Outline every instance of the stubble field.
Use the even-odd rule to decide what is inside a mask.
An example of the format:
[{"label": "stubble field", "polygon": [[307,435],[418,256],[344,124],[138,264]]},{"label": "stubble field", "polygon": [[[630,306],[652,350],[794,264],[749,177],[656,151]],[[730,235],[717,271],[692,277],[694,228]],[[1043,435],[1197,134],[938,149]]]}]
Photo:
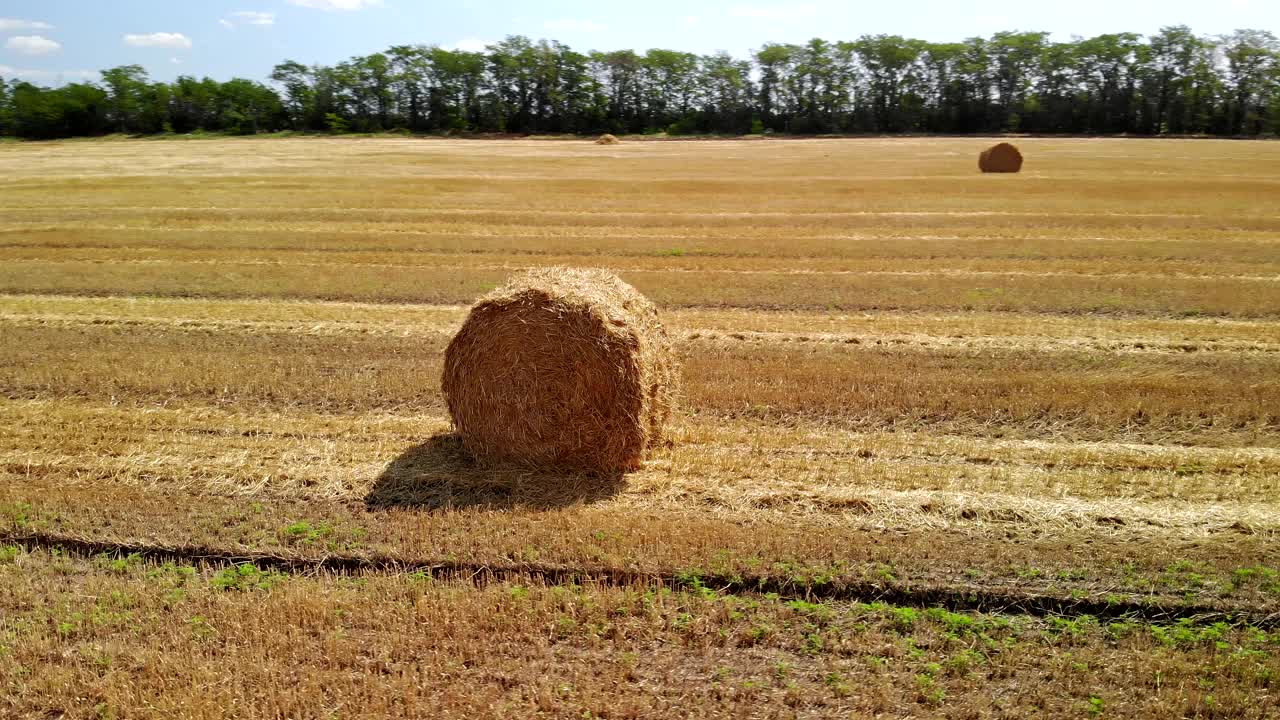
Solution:
[{"label": "stubble field", "polygon": [[[1258,141],[1020,140],[1029,162],[1020,176],[980,176],[974,164],[983,139],[642,142],[251,139],[40,143],[0,145],[0,717],[76,717],[649,716],[1280,717],[1280,145]],[[473,299],[519,269],[544,263],[610,268],[661,305],[684,366],[684,391],[670,446],[625,479],[558,478],[475,468],[451,437],[438,386],[443,349]]]}]

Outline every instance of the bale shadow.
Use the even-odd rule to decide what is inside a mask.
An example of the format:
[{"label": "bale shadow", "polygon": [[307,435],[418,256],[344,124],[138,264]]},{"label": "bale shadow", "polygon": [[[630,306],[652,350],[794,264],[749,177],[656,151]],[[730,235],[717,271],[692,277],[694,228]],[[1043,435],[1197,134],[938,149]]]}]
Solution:
[{"label": "bale shadow", "polygon": [[624,473],[546,473],[516,466],[479,464],[464,448],[460,437],[454,433],[442,433],[404,451],[384,468],[365,498],[365,506],[370,510],[396,508],[445,509],[477,508],[502,509],[551,509],[604,500],[616,495],[625,487]]}]

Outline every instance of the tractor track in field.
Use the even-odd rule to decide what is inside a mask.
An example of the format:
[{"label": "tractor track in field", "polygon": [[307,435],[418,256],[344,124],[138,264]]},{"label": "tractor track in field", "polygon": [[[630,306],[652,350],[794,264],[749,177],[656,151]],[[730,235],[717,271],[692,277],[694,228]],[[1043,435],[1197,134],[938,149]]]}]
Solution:
[{"label": "tractor track in field", "polygon": [[[995,350],[1049,352],[1099,352],[1125,354],[1179,355],[1189,353],[1269,356],[1280,352],[1280,343],[1237,341],[1171,341],[1166,339],[1137,337],[1124,340],[1083,337],[1048,338],[1021,336],[973,337],[959,338],[917,333],[861,333],[715,330],[686,328],[671,331],[677,342],[767,345],[843,345],[928,351]],[[0,324],[18,327],[45,328],[113,328],[183,332],[258,333],[268,332],[286,335],[332,336],[450,337],[461,323],[381,323],[325,320],[238,320],[44,313],[0,313]]]},{"label": "tractor track in field", "polygon": [[[1280,283],[1280,275],[1206,274],[1143,272],[1120,272],[1100,273],[1069,271],[950,269],[908,270],[856,269],[719,269],[692,267],[635,267],[602,265],[600,269],[623,274],[693,274],[739,276],[798,277],[927,277],[950,278],[997,278],[1008,277],[1098,279],[1167,279],[1173,281],[1225,281],[1255,283]],[[11,258],[5,262],[15,265],[36,265],[52,263],[80,263],[92,265],[272,267],[415,269],[518,273],[536,266],[525,263],[417,263],[301,261],[224,258],[192,259],[158,258],[114,258],[109,260],[82,257],[54,258]]]},{"label": "tractor track in field", "polygon": [[[280,206],[114,205],[80,204],[38,207],[20,206],[0,207],[0,212],[11,213],[74,212],[121,215],[164,212],[205,213],[213,215],[286,215],[334,217],[356,216],[455,216],[546,217],[614,217],[637,218],[647,217],[753,219],[889,217],[984,217],[1007,218],[1084,217],[1160,219],[1216,219],[1212,214],[1189,213],[1102,211],[942,210],[875,210],[821,211],[782,210],[770,211],[687,211],[551,209],[518,209],[487,207],[440,207],[426,208],[380,207],[338,208],[324,206],[308,207]],[[1280,215],[1260,213],[1242,216],[1238,219],[1258,221],[1280,220]]]},{"label": "tractor track in field", "polygon": [[530,563],[475,563],[443,559],[408,559],[379,554],[359,555],[326,555],[310,558],[229,550],[197,545],[160,545],[96,539],[42,532],[0,532],[0,543],[18,545],[27,550],[53,550],[80,556],[138,556],[156,562],[201,563],[211,565],[252,565],[261,570],[297,575],[424,574],[436,580],[470,583],[477,586],[508,582],[564,586],[588,584],[612,587],[663,587],[675,590],[705,590],[733,594],[775,594],[783,599],[885,603],[901,606],[946,608],[951,611],[1026,615],[1037,617],[1091,617],[1100,621],[1189,622],[1196,624],[1228,623],[1265,629],[1280,628],[1280,611],[1266,611],[1242,604],[1182,601],[1151,596],[1144,600],[1132,594],[1120,597],[1104,593],[1060,595],[1007,587],[952,583],[919,584],[819,578],[792,579],[769,576],[732,576],[708,573],[633,570],[605,567],[575,567]]}]

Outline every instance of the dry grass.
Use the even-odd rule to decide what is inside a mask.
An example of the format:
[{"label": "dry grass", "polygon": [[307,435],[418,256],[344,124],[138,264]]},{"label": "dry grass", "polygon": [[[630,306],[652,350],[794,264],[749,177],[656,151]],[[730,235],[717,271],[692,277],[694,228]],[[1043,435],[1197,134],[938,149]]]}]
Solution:
[{"label": "dry grass", "polygon": [[[979,527],[994,517],[1064,527],[1097,526],[1099,518],[1119,518],[1149,528],[1180,528],[1193,534],[1206,535],[1238,521],[1259,530],[1280,527],[1276,497],[1280,457],[1274,450],[983,438],[918,432],[849,432],[826,425],[805,423],[761,435],[756,421],[686,421],[672,430],[676,442],[608,499],[619,506],[673,510],[689,507],[744,519],[759,513],[857,527],[908,525]],[[237,411],[182,406],[166,409],[60,401],[10,402],[1,414],[9,430],[0,434],[0,460],[10,479],[92,486],[107,480],[114,485],[239,497],[314,498],[361,501],[389,472],[406,485],[419,484],[422,495],[455,493],[465,503],[467,486],[500,484],[510,475],[496,470],[461,467],[449,451],[433,459],[422,441],[449,428],[443,415]]]},{"label": "dry grass", "polygon": [[[112,476],[71,478],[37,467],[0,507],[0,539],[10,543],[42,538],[98,541],[141,550],[175,548],[200,557],[241,558],[257,554],[313,562],[328,558],[376,559],[404,567],[458,566],[460,572],[530,572],[541,567],[568,575],[637,574],[643,578],[691,573],[752,588],[765,581],[798,594],[834,592],[851,585],[879,584],[860,598],[891,590],[995,593],[1023,597],[1133,604],[1156,610],[1192,606],[1247,611],[1263,617],[1280,609],[1274,529],[1256,529],[1229,517],[1203,518],[1201,526],[1166,527],[1124,516],[1098,516],[1082,523],[1035,512],[1034,508],[993,507],[956,516],[974,518],[948,523],[945,503],[915,506],[916,522],[905,520],[912,512],[882,513],[865,523],[832,518],[833,505],[817,513],[754,511],[733,513],[700,504],[605,502],[610,491],[599,487],[542,489],[528,473],[509,483],[470,468],[454,451],[423,447],[389,464],[364,502],[309,496],[195,494],[201,489],[179,479],[166,485],[162,467],[149,487],[119,482],[110,498],[95,489]],[[425,482],[411,487],[395,475],[413,464]],[[318,532],[290,530],[301,522]],[[858,514],[851,502],[838,510]],[[182,502],[199,496],[200,504]]]},{"label": "dry grass", "polygon": [[[971,617],[986,635],[955,635],[956,620],[940,614],[907,628],[899,610],[835,604],[820,611],[755,594],[740,600],[700,591],[663,595],[648,587],[513,587],[529,568],[764,580],[797,589],[867,586],[959,596],[971,592],[1275,614],[1280,602],[1280,241],[1280,147],[1269,143],[1045,140],[1019,142],[1034,162],[1017,176],[976,176],[973,140],[624,143],[604,152],[588,143],[311,140],[16,144],[0,153],[0,535],[113,541],[145,549],[195,545],[214,556],[257,553],[316,559],[331,555],[505,570],[508,584],[426,583],[402,577],[293,577],[249,594],[213,590],[217,567],[172,568],[0,550],[0,716],[267,716],[378,711],[412,713],[421,707],[480,716],[596,713],[604,696],[615,715],[870,714],[965,717],[1081,716],[1096,708],[1122,716],[1267,716],[1275,690],[1275,642],[1244,629],[1116,631],[1085,620]],[[670,426],[675,442],[617,483],[475,466],[448,435],[438,358],[473,300],[519,269],[553,264],[610,268],[661,306],[685,369],[686,409]]]},{"label": "dry grass", "polygon": [[[1044,351],[1070,349],[1126,353],[1169,353],[1222,352],[1264,354],[1280,352],[1280,322],[1185,318],[1177,320],[1112,317],[1050,317],[978,312],[941,314],[931,313],[873,312],[851,314],[795,311],[723,310],[696,308],[667,311],[662,316],[682,338],[690,339],[788,339],[799,342],[837,342],[882,343],[937,347],[995,347]],[[403,337],[453,334],[466,314],[465,306],[304,301],[258,300],[221,300],[142,297],[88,297],[36,295],[0,295],[0,318],[15,324],[50,326],[111,325],[205,328],[221,333],[267,330],[310,335],[389,334]]]},{"label": "dry grass", "polygon": [[[16,159],[0,229],[8,247],[0,287],[12,291],[314,298],[467,304],[517,267],[545,263],[609,266],[662,305],[835,309],[982,309],[1064,313],[1095,312],[1273,317],[1280,311],[1275,234],[1280,230],[1280,205],[1257,190],[1271,181],[1272,149],[1213,142],[1173,145],[1139,141],[1118,146],[1077,141],[1029,141],[1037,168],[1017,178],[974,178],[967,164],[972,142],[934,140],[905,143],[838,142],[650,144],[621,146],[606,160],[593,148],[560,144],[356,143],[239,143],[137,148],[130,172],[116,170],[120,147],[88,144],[5,150]],[[352,162],[378,168],[377,174],[348,178]],[[80,247],[79,254],[40,252],[41,248]],[[164,167],[163,183],[147,179],[157,167]],[[348,252],[317,258],[316,250]]]},{"label": "dry grass", "polygon": [[[1105,440],[1123,432],[1130,440],[1274,446],[1280,396],[1280,354],[1252,352],[1095,353],[1090,350],[913,345],[904,339],[846,337],[837,342],[800,342],[794,336],[742,336],[732,333],[686,339],[680,344],[688,408],[700,417],[749,418],[784,425],[800,419],[819,420],[852,429],[936,427],[939,431]],[[139,403],[248,403],[338,411],[443,410],[439,380],[446,333],[400,337],[393,331],[335,334],[278,331],[257,325],[232,333],[208,324],[98,324],[90,323],[49,324],[1,323],[10,342],[0,349],[0,387],[10,398],[79,397],[103,401]],[[41,360],[61,354],[57,364]]]},{"label": "dry grass", "polygon": [[[749,226],[716,233],[638,232],[621,227],[586,233],[580,228],[538,224],[511,229],[477,225],[437,232],[408,230],[398,226],[333,231],[330,223],[317,231],[251,230],[236,222],[231,228],[212,226],[191,230],[161,225],[144,229],[110,226],[43,227],[0,230],[0,247],[38,252],[41,248],[112,249],[137,252],[145,250],[260,251],[331,252],[409,252],[431,255],[515,255],[534,263],[544,256],[584,255],[608,258],[611,263],[624,263],[630,258],[658,258],[670,264],[675,258],[732,263],[758,259],[837,263],[882,260],[970,263],[992,260],[1126,262],[1146,271],[1171,263],[1190,262],[1197,272],[1212,272],[1221,265],[1273,273],[1277,255],[1269,234],[1196,227],[1180,231],[1163,229],[1158,232],[1138,223],[1128,228],[1105,228],[1106,236],[1054,229],[1044,232],[1028,232],[1024,218],[996,218],[1004,223],[990,228],[956,228],[956,216],[936,216],[937,225],[921,233],[884,224],[864,231],[809,235],[756,232]],[[1219,256],[1216,263],[1204,263],[1206,255]]]},{"label": "dry grass", "polygon": [[[770,272],[749,274],[714,270],[668,271],[618,271],[622,278],[663,306],[848,311],[901,310],[978,310],[1011,312],[1141,314],[1157,317],[1202,316],[1275,319],[1280,316],[1280,284],[1258,276],[1180,276],[915,272],[821,273]],[[434,262],[413,265],[321,263],[294,265],[270,261],[240,263],[143,261],[29,260],[0,265],[0,291],[12,293],[72,293],[88,295],[146,295],[239,298],[259,297],[377,302],[415,302],[461,304],[492,289],[521,266],[443,266]],[[585,266],[605,265],[600,260],[579,260]]]},{"label": "dry grass", "polygon": [[1213,712],[1241,718],[1267,718],[1266,699],[1279,666],[1275,652],[1279,638],[1251,628],[1186,629],[1133,623],[1059,622],[996,615],[925,612],[884,604],[791,602],[703,591],[674,593],[642,587],[543,587],[535,583],[470,586],[413,577],[289,577],[245,568],[151,563],[129,558],[72,558],[17,551],[0,564],[0,629],[8,643],[0,661],[0,712],[19,718],[56,715],[160,718],[388,716],[557,717],[745,717],[770,709],[815,716],[890,714],[901,716],[1078,717],[1099,709],[1128,716],[1191,716]]}]

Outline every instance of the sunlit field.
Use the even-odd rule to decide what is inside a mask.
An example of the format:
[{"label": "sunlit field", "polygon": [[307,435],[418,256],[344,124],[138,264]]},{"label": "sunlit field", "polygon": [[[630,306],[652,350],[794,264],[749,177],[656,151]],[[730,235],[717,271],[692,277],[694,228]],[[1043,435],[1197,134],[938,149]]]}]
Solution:
[{"label": "sunlit field", "polygon": [[[1019,139],[1027,162],[1021,175],[980,175],[976,154],[992,140],[974,139],[628,141],[614,147],[559,140],[292,139],[17,143],[0,146],[0,717],[422,717],[444,712],[482,717],[1075,717],[1280,717],[1280,143],[1233,141]],[[685,371],[671,443],[621,481],[476,468],[451,434],[439,386],[443,350],[471,301],[520,269],[544,264],[610,268],[660,305]]]}]

